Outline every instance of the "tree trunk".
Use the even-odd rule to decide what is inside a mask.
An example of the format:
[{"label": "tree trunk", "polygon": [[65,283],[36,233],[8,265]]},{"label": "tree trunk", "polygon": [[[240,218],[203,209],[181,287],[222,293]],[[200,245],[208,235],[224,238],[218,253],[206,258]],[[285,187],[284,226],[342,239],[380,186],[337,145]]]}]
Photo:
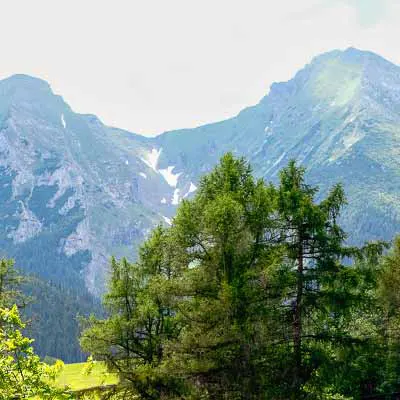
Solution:
[{"label": "tree trunk", "polygon": [[298,395],[300,392],[302,381],[302,308],[303,286],[303,267],[304,269],[303,260],[303,252],[302,245],[300,239],[299,251],[297,261],[297,285],[293,319],[293,335],[294,357],[294,367],[293,386],[295,391],[295,395]]}]

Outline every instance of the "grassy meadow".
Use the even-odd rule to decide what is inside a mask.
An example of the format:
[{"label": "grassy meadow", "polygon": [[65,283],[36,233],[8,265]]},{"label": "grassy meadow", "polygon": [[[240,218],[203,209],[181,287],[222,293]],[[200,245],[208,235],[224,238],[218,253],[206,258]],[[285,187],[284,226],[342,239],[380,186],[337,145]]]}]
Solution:
[{"label": "grassy meadow", "polygon": [[56,385],[61,388],[68,387],[73,391],[77,391],[102,386],[115,384],[119,381],[115,374],[108,373],[104,364],[100,362],[94,362],[92,367],[89,372],[85,367],[86,363],[65,364],[65,366],[56,380]]}]

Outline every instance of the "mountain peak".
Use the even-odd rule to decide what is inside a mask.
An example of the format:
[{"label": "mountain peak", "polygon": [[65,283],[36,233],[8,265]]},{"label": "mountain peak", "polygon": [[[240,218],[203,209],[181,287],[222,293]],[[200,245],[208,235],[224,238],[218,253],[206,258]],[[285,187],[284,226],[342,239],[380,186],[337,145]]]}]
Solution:
[{"label": "mountain peak", "polygon": [[9,77],[4,79],[0,81],[0,85],[3,87],[7,87],[16,89],[35,90],[46,91],[48,92],[52,90],[49,83],[43,79],[24,74],[14,74]]},{"label": "mountain peak", "polygon": [[[61,112],[69,107],[64,101],[62,97],[54,94],[49,83],[42,79],[23,74],[16,74],[0,81],[0,108],[7,110],[11,103],[14,108],[19,110],[24,109],[37,114],[43,118],[45,114],[49,119],[52,114],[57,115]],[[56,120],[57,118],[53,116]]]},{"label": "mountain peak", "polygon": [[305,95],[310,101],[320,104],[342,106],[348,105],[354,99],[369,99],[373,98],[379,103],[384,97],[398,96],[400,84],[400,67],[394,64],[375,53],[358,49],[353,47],[342,50],[334,50],[315,57],[289,81],[272,84],[268,97],[279,99],[301,94]]},{"label": "mountain peak", "polygon": [[397,68],[397,66],[381,56],[371,51],[363,50],[354,47],[350,47],[343,50],[338,49],[323,53],[313,58],[308,66],[325,66],[330,63],[335,62],[343,64],[363,66],[363,67],[367,67],[371,65],[380,66],[384,68]]}]

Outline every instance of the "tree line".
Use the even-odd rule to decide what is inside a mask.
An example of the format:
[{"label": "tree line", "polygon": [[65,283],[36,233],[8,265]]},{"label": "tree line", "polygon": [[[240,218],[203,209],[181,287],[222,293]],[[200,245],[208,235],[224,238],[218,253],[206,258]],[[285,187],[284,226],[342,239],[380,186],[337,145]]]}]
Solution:
[{"label": "tree line", "polygon": [[[340,215],[346,201],[342,186],[335,185],[323,200],[317,201],[318,188],[307,185],[304,168],[292,161],[280,173],[279,185],[272,185],[253,177],[250,164],[228,152],[210,174],[203,177],[195,197],[181,202],[171,228],[157,226],[142,246],[137,262],[112,259],[108,290],[103,299],[107,316],[102,318],[90,317],[82,322],[81,347],[96,360],[104,361],[109,370],[118,374],[120,383],[109,393],[105,390],[95,396],[129,399],[230,399],[360,399],[371,395],[392,393],[400,389],[400,239],[395,239],[391,250],[385,242],[371,242],[359,247],[347,245],[347,236],[340,225]],[[9,310],[9,306],[0,304],[0,309]]]}]

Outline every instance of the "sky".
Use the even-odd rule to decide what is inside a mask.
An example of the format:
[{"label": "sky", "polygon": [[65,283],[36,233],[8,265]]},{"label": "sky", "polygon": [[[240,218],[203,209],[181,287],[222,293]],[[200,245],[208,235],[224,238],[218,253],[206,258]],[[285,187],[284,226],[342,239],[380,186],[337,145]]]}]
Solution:
[{"label": "sky", "polygon": [[351,46],[375,52],[400,65],[400,0],[119,0],[1,0],[2,14],[0,29],[0,79],[16,73],[23,73],[39,77],[48,81],[56,93],[62,95],[75,112],[96,114],[106,124],[146,135],[153,135],[168,130],[191,127],[228,118],[235,115],[243,108],[256,103],[268,92],[271,83],[289,79],[316,55],[335,49],[344,49]]}]

